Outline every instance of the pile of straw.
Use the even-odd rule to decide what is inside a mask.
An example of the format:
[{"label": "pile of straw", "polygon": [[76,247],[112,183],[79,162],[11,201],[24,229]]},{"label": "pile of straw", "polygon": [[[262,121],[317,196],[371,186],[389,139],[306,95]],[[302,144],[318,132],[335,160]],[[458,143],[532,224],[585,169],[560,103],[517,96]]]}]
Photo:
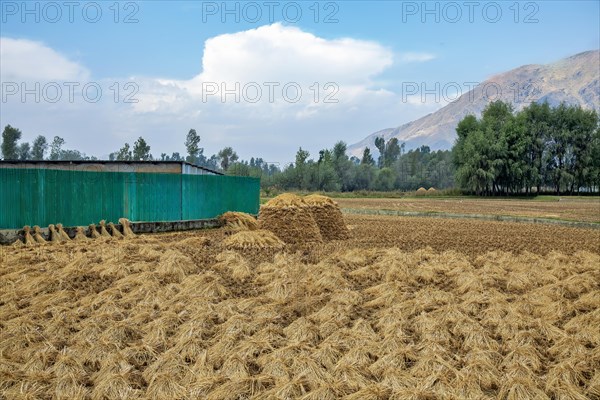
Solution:
[{"label": "pile of straw", "polygon": [[84,228],[82,227],[77,227],[76,230],[76,234],[73,240],[73,241],[80,242],[84,242],[88,240],[87,236],[85,235]]},{"label": "pile of straw", "polygon": [[248,230],[253,231],[258,229],[258,224],[256,218],[249,214],[241,212],[226,212],[219,217],[219,219],[222,223],[224,227],[231,231],[239,231]]},{"label": "pile of straw", "polygon": [[56,226],[58,235],[60,236],[61,240],[61,241],[66,242],[71,240],[67,233],[65,232],[62,224],[60,223],[59,222]]},{"label": "pile of straw", "polygon": [[125,237],[123,235],[118,229],[114,223],[111,222],[108,224],[112,233],[112,236],[116,238],[121,238]]},{"label": "pile of straw", "polygon": [[270,231],[262,229],[251,231],[240,231],[230,236],[223,241],[225,247],[229,249],[250,250],[272,249],[279,250],[285,246],[285,243],[276,236]]},{"label": "pile of straw", "polygon": [[89,236],[93,239],[96,239],[101,237],[100,233],[98,232],[96,224],[90,224],[88,228],[89,232]]},{"label": "pile of straw", "polygon": [[421,187],[416,191],[416,195],[419,196],[426,195],[428,191],[426,191],[428,190],[422,187]]},{"label": "pile of straw", "polygon": [[51,224],[47,227],[50,233],[50,242],[55,243],[61,243],[65,242],[69,240],[67,235],[67,239],[65,239],[66,234],[63,235],[64,231],[61,226],[61,229],[57,229],[56,225]]},{"label": "pile of straw", "polygon": [[101,220],[99,223],[100,227],[100,233],[101,237],[109,238],[113,238],[112,237],[106,228],[106,222],[105,220]]}]

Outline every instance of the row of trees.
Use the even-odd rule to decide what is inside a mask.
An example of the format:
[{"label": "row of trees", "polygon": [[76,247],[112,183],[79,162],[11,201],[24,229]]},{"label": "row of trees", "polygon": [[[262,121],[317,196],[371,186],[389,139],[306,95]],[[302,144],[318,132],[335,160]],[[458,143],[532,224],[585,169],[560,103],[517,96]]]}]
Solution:
[{"label": "row of trees", "polygon": [[320,150],[318,159],[309,159],[309,153],[301,148],[297,153],[295,163],[289,165],[280,171],[276,171],[266,182],[267,186],[275,186],[285,190],[296,189],[311,191],[344,191],[367,190],[387,191],[396,190],[415,190],[421,186],[426,187],[447,188],[453,185],[451,154],[448,150],[433,152],[426,146],[403,153],[404,146],[399,145],[397,139],[393,138],[387,142],[382,138],[377,138],[376,146],[380,148],[376,163],[370,148],[366,147],[361,158],[347,156],[347,145],[343,142],[336,143],[332,149]]},{"label": "row of trees", "polygon": [[[176,152],[169,156],[165,153],[161,154],[160,158],[155,159],[151,152],[151,147],[143,137],[139,137],[132,145],[126,143],[118,150],[109,154],[109,161],[149,161],[153,160],[168,161],[185,161],[212,169],[219,169],[226,171],[240,159],[232,147],[226,147],[210,157],[204,156],[204,149],[199,146],[201,138],[193,128],[187,135],[185,143],[187,155],[183,156]],[[3,160],[62,160],[66,161],[91,160],[97,160],[97,158],[75,150],[64,148],[66,141],[62,138],[56,135],[50,144],[43,135],[37,136],[32,143],[24,142],[19,143],[23,133],[17,128],[7,125],[2,132],[1,154]]]},{"label": "row of trees", "polygon": [[[209,157],[204,156],[204,148],[200,147],[201,139],[194,128],[189,130],[184,144],[188,155],[183,156],[178,152],[174,152],[170,155],[164,153],[156,160],[163,161],[185,161],[197,165],[216,170],[228,171],[232,165],[238,161],[239,157],[232,147],[225,147],[216,154]],[[133,160],[148,161],[155,160],[150,151],[150,146],[143,137],[139,137],[132,147],[127,143],[117,151],[109,154],[109,160],[124,161],[135,161]]]},{"label": "row of trees", "polygon": [[530,193],[535,189],[537,193],[550,189],[558,194],[565,193],[573,194],[582,191],[597,191],[600,185],[600,132],[598,114],[594,111],[562,104],[554,109],[546,103],[533,103],[515,114],[511,104],[499,101],[489,104],[478,119],[470,115],[461,120],[457,127],[457,140],[453,149],[453,162],[456,168],[456,180],[462,189],[478,194],[490,195],[524,193]]},{"label": "row of trees", "polygon": [[50,144],[44,136],[40,135],[35,138],[32,143],[26,142],[18,143],[22,136],[22,132],[17,128],[7,125],[4,129],[2,135],[1,153],[4,160],[42,160],[46,159],[51,160],[95,160],[95,157],[90,157],[76,150],[68,149],[64,149],[65,140],[59,136],[55,136]]},{"label": "row of trees", "polygon": [[[204,153],[204,149],[200,146],[201,138],[194,129],[190,129],[184,143],[187,154],[184,156],[176,152],[169,155],[162,153],[159,159],[155,159],[151,152],[151,147],[143,137],[139,137],[132,145],[126,143],[118,150],[109,155],[109,160],[118,161],[150,160],[173,161],[185,161],[233,175],[261,177],[261,181],[264,188],[276,187],[282,190],[342,191],[365,190],[413,190],[419,187],[452,187],[452,168],[449,151],[431,152],[427,146],[404,153],[404,144],[400,144],[395,137],[387,141],[382,138],[377,138],[375,144],[379,153],[376,160],[370,149],[366,147],[360,159],[347,154],[347,145],[343,142],[336,143],[332,149],[322,149],[316,159],[311,159],[309,152],[300,148],[297,153],[295,162],[284,166],[266,162],[260,157],[242,161],[232,147],[226,147],[208,158]],[[20,130],[9,125],[3,130],[2,153],[3,159],[34,160],[97,160],[75,150],[64,149],[65,141],[57,135],[48,146],[45,136],[38,136],[33,143],[33,148],[27,143],[18,143],[22,135]]]}]

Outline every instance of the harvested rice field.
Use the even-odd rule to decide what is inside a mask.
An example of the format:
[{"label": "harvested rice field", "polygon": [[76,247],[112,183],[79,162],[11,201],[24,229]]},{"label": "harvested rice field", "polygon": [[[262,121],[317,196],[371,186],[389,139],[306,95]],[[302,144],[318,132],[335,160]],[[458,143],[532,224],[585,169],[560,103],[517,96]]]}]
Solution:
[{"label": "harvested rice field", "polygon": [[561,220],[600,223],[600,198],[594,197],[569,198],[569,197],[552,198],[542,201],[531,199],[492,199],[463,197],[463,198],[431,197],[427,198],[341,198],[336,200],[342,208],[365,210],[390,210],[412,212],[425,212],[463,214],[494,215],[534,218],[556,219]]},{"label": "harvested rice field", "polygon": [[544,255],[554,251],[570,254],[583,250],[600,253],[600,230],[541,224],[473,220],[475,219],[454,219],[368,215],[346,215],[345,218],[352,233],[351,246],[363,248],[378,247],[397,247],[406,251],[412,251],[431,246],[436,251],[452,250],[473,257],[493,251],[502,251],[514,253],[529,252]]},{"label": "harvested rice field", "polygon": [[[0,248],[0,398],[17,399],[512,399],[600,399],[600,230],[490,221],[329,214],[334,222],[321,220],[307,232],[318,240],[278,223],[275,218],[305,219],[311,206],[290,197],[256,224],[242,216],[229,215],[224,229],[121,237],[108,237]],[[328,240],[327,229],[340,230],[342,217],[347,239]],[[273,234],[287,230],[295,240]]]}]

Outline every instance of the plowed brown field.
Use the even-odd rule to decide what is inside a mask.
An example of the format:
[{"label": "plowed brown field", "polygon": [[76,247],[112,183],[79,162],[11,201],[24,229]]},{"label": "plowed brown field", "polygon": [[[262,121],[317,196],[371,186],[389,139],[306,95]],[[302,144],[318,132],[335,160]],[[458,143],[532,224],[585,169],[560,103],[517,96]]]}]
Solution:
[{"label": "plowed brown field", "polygon": [[53,244],[23,248],[2,247],[0,274],[0,398],[15,399],[338,399],[592,399],[600,397],[600,230],[488,221],[372,216],[346,216],[351,239],[308,245],[289,245],[283,249],[233,251],[225,248],[226,229]]},{"label": "plowed brown field", "polygon": [[417,217],[378,216],[364,215],[346,215],[346,220],[352,231],[352,246],[364,248],[396,246],[404,250],[417,250],[428,246],[437,251],[452,250],[475,257],[490,251],[500,250],[515,253],[527,251],[542,254],[557,251],[569,254],[581,250],[600,252],[600,230],[568,227],[553,225],[507,222],[485,221],[469,219],[449,219]]},{"label": "plowed brown field", "polygon": [[370,198],[350,199],[336,199],[342,208],[363,209],[377,209],[422,212],[433,212],[463,214],[498,215],[569,220],[569,221],[600,222],[600,198],[595,197],[583,198],[560,198],[560,201],[545,201],[510,199],[505,200],[491,199],[456,198],[432,197],[433,198],[379,199]]}]

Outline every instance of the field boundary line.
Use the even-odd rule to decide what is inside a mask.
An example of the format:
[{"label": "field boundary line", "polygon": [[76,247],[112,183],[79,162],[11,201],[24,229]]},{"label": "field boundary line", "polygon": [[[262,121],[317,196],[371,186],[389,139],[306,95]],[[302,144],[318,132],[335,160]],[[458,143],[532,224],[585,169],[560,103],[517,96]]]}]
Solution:
[{"label": "field boundary line", "polygon": [[524,217],[501,215],[467,214],[432,212],[408,211],[377,209],[365,209],[341,208],[342,212],[346,214],[371,215],[386,215],[397,216],[420,217],[459,219],[473,219],[494,221],[507,222],[533,223],[538,224],[551,224],[565,226],[584,228],[596,229],[600,230],[600,223],[576,221],[559,220],[544,218]]}]

